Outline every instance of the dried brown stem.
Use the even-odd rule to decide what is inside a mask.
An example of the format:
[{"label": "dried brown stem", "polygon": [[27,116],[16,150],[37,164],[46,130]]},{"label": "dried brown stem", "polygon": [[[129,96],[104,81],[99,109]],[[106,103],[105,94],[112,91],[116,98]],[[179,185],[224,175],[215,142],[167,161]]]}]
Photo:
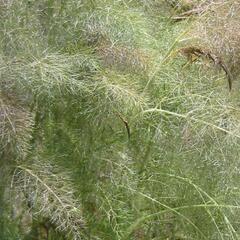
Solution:
[{"label": "dried brown stem", "polygon": [[124,124],[126,128],[128,137],[129,140],[131,135],[131,134],[129,125],[127,121],[120,115],[121,114],[117,112],[116,115],[117,113],[117,115],[121,120]]},{"label": "dried brown stem", "polygon": [[221,57],[220,57],[215,54],[213,54],[210,50],[198,48],[199,47],[187,47],[185,48],[181,48],[177,50],[179,52],[185,55],[187,55],[187,57],[191,57],[194,56],[198,58],[203,57],[204,57],[210,60],[216,65],[220,67],[225,73],[227,77],[229,88],[230,92],[232,88],[232,76],[228,68],[224,62]]}]

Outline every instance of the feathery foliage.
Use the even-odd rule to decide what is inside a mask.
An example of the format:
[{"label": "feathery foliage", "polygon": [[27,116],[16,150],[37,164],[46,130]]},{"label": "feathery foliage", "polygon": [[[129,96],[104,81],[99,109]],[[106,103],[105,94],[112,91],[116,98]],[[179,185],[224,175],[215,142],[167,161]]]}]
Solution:
[{"label": "feathery foliage", "polygon": [[[0,144],[1,151],[0,174],[2,181],[0,187],[0,239],[7,240],[80,239],[129,240],[160,239],[208,239],[239,240],[239,163],[240,125],[237,82],[239,37],[237,33],[239,12],[239,4],[235,1],[176,1],[154,0],[149,1],[85,0],[79,1],[43,0],[39,1],[5,0],[0,2]],[[232,92],[228,90],[226,75],[222,66],[226,66],[233,79]],[[199,49],[200,55],[186,50]]]}]

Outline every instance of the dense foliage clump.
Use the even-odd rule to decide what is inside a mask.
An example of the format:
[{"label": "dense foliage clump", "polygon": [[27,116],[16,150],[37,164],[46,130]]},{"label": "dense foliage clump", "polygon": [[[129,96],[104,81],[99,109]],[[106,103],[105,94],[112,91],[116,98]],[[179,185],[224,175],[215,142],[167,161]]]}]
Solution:
[{"label": "dense foliage clump", "polygon": [[239,48],[239,4],[232,0],[224,1],[104,0],[100,1],[90,0],[40,0],[1,0],[0,5],[0,175],[0,239],[6,240],[81,239],[125,240],[208,239],[237,240],[240,236],[239,224],[240,194],[239,177],[240,111],[238,102]]}]

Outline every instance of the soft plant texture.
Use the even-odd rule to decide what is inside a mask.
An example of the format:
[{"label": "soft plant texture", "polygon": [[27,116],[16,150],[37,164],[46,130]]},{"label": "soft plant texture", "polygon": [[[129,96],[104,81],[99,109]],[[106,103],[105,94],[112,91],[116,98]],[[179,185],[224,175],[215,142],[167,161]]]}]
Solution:
[{"label": "soft plant texture", "polygon": [[[104,0],[100,1],[90,0],[39,0],[1,0],[0,5],[0,162],[0,190],[0,239],[7,240],[59,239],[124,240],[208,239],[235,240],[240,238],[239,225],[239,175],[240,111],[238,102],[239,92],[237,81],[237,70],[239,37],[233,34],[238,29],[239,5],[236,1],[177,1],[152,0],[146,1]],[[234,78],[232,91],[229,92],[225,73],[205,56],[192,56],[181,49],[193,46],[210,51],[224,60]],[[204,6],[204,11],[188,15],[176,20],[177,16]]]}]

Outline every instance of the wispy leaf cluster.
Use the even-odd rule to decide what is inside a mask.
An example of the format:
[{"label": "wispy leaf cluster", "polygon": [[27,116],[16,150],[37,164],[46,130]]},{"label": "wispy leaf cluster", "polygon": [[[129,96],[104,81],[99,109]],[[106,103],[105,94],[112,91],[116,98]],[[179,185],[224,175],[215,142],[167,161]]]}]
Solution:
[{"label": "wispy leaf cluster", "polygon": [[66,173],[57,170],[55,166],[51,165],[47,162],[42,162],[38,161],[28,166],[21,165],[17,166],[12,179],[12,190],[21,197],[22,195],[22,200],[28,207],[27,211],[33,212],[33,216],[39,216],[44,217],[50,221],[54,225],[57,230],[65,232],[74,239],[80,239],[82,234],[82,229],[84,225],[80,204],[76,199],[74,195],[73,188],[70,183],[71,182]]}]

